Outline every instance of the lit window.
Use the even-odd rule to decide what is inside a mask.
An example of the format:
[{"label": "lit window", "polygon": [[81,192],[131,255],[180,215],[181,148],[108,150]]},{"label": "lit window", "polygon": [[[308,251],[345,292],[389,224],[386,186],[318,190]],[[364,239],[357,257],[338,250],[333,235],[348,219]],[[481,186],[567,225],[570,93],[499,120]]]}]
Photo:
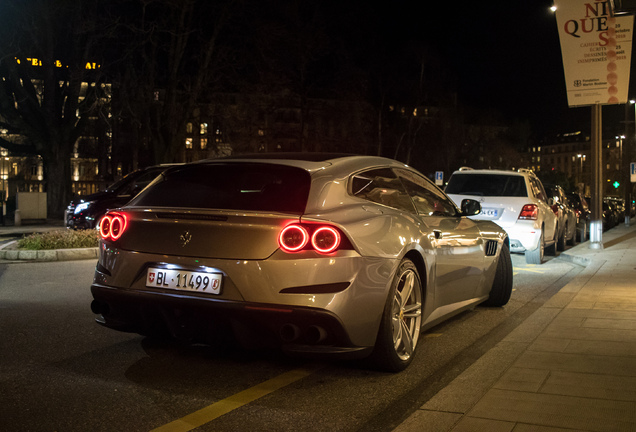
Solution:
[{"label": "lit window", "polygon": [[208,142],[207,138],[202,138],[200,142],[200,146],[202,150],[208,149],[207,148],[207,144]]},{"label": "lit window", "polygon": [[264,136],[265,134],[264,130],[260,129],[258,131],[258,136]]},{"label": "lit window", "polygon": [[193,130],[193,126],[191,122],[188,122],[186,125],[186,132],[189,134],[191,134]]},{"label": "lit window", "polygon": [[206,123],[201,123],[200,126],[200,134],[203,135],[207,134],[208,130],[208,124]]},{"label": "lit window", "polygon": [[186,149],[192,149],[193,147],[193,142],[192,138],[186,138],[186,140],[185,145]]}]

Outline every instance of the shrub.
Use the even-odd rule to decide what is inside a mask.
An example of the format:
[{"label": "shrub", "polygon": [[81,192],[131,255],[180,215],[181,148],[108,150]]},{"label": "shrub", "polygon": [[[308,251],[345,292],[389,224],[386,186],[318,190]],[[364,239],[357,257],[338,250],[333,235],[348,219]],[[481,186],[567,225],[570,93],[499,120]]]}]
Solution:
[{"label": "shrub", "polygon": [[100,238],[98,230],[70,230],[65,229],[39,233],[35,233],[24,237],[18,241],[18,248],[22,249],[33,250],[67,249],[74,248],[82,248],[97,247]]}]

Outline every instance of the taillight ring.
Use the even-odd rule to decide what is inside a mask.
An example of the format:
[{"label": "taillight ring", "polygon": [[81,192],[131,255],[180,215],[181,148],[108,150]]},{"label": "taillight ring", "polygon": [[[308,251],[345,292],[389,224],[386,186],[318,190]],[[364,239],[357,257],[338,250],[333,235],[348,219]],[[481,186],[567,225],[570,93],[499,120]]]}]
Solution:
[{"label": "taillight ring", "polygon": [[[340,244],[341,238],[340,233],[335,228],[331,227],[324,226],[319,228],[315,231],[312,236],[312,245],[316,251],[325,254],[330,253],[336,250]],[[323,246],[326,238],[327,243]]]},{"label": "taillight ring", "polygon": [[309,234],[305,228],[299,225],[289,225],[282,230],[279,236],[279,244],[282,249],[288,252],[297,252],[303,249],[309,243]]}]

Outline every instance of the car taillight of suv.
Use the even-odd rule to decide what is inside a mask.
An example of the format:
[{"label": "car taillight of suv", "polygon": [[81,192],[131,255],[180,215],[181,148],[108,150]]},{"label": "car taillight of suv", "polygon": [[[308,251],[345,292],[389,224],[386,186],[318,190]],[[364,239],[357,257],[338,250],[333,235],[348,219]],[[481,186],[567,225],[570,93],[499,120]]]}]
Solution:
[{"label": "car taillight of suv", "polygon": [[524,205],[519,215],[518,219],[523,220],[537,220],[538,216],[538,206],[534,204],[527,204],[525,205]]}]

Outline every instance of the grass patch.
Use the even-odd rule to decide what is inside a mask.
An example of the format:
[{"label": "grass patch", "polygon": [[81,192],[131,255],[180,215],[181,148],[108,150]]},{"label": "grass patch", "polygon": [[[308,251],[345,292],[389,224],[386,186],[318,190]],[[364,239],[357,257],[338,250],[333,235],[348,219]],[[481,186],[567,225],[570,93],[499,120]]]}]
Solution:
[{"label": "grass patch", "polygon": [[98,247],[99,238],[100,238],[98,230],[72,230],[65,229],[39,233],[35,233],[19,239],[17,245],[19,249],[34,250],[45,250],[62,249]]}]

